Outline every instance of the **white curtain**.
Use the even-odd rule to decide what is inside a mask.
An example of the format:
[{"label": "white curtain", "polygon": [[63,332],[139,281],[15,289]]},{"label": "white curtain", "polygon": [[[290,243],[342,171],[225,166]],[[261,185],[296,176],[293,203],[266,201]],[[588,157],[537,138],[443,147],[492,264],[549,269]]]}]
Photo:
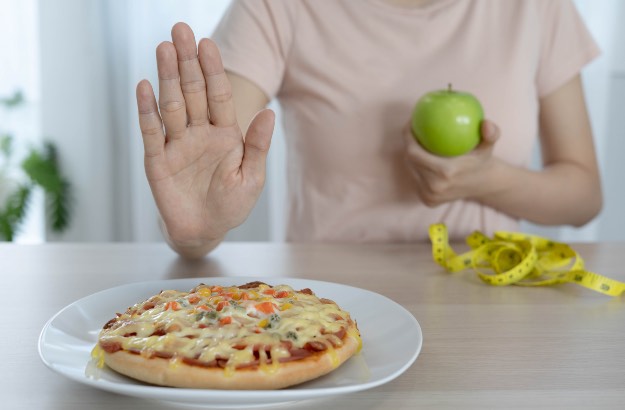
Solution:
[{"label": "white curtain", "polygon": [[[159,42],[170,38],[170,27],[179,20],[189,23],[198,37],[209,36],[230,0],[54,0],[38,0],[38,13],[41,108],[41,127],[43,134],[57,140],[65,169],[74,183],[77,205],[71,230],[58,239],[48,234],[49,239],[71,241],[147,241],[162,240],[156,222],[156,210],[144,175],[141,141],[136,116],[134,88],[139,79],[147,78],[155,85],[157,77],[154,51]],[[625,239],[625,219],[619,215],[625,207],[622,178],[625,173],[625,162],[619,158],[625,150],[622,134],[625,129],[623,110],[625,106],[625,68],[624,30],[619,22],[625,20],[625,3],[618,0],[577,0],[577,4],[605,54],[585,70],[584,79],[601,164],[607,201],[605,210],[596,221],[581,229],[561,228],[546,229],[525,224],[524,229],[564,240]],[[284,201],[285,191],[284,140],[279,129],[274,138],[269,162],[267,187],[248,221],[229,235],[229,240],[282,240],[286,218]],[[13,2],[22,4],[21,0],[0,0]]]}]

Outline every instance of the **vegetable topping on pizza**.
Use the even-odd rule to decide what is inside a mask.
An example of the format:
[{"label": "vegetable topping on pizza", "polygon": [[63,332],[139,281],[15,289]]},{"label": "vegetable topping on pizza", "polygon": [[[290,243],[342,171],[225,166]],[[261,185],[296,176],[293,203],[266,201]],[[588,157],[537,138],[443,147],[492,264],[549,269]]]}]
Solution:
[{"label": "vegetable topping on pizza", "polygon": [[317,297],[310,289],[296,290],[287,285],[271,286],[261,282],[252,282],[244,285],[224,287],[201,284],[188,292],[165,290],[143,302],[136,304],[104,325],[93,353],[100,366],[107,365],[114,370],[130,377],[153,384],[176,387],[230,389],[279,389],[307,381],[331,372],[356,353],[361,347],[360,335],[354,320],[333,301]]}]

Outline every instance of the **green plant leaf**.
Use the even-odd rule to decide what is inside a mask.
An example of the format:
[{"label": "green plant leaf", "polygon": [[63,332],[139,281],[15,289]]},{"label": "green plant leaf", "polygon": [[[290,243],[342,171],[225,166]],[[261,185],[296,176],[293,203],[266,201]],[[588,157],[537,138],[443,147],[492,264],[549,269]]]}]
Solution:
[{"label": "green plant leaf", "polygon": [[26,214],[32,189],[32,185],[22,185],[7,198],[5,207],[0,212],[0,239],[3,239],[7,241],[12,241],[20,226],[23,221]]},{"label": "green plant leaf", "polygon": [[49,141],[45,141],[43,147],[44,152],[44,156],[50,163],[54,165],[54,167],[58,169],[58,151],[56,147],[53,143]]},{"label": "green plant leaf", "polygon": [[34,149],[32,149],[29,155],[22,163],[22,167],[25,172],[31,179],[34,183],[42,187],[46,193],[55,192],[59,192],[61,189],[61,183],[57,165],[54,161],[46,157],[40,152]]},{"label": "green plant leaf", "polygon": [[0,99],[0,104],[4,105],[9,108],[18,106],[24,102],[24,96],[21,90],[18,90],[14,92],[13,96],[6,98],[4,98]]},{"label": "green plant leaf", "polygon": [[[30,150],[27,156],[21,163],[21,167],[31,182],[22,185],[7,197],[4,204],[0,204],[0,240],[12,241],[18,228],[25,218],[32,189],[36,186],[42,188],[45,194],[45,203],[47,216],[52,230],[56,232],[63,232],[69,225],[73,202],[70,182],[61,174],[58,163],[58,154],[55,145],[51,142],[44,142],[43,146],[39,149],[34,148]],[[0,158],[5,157],[5,167],[9,165],[9,161],[13,151],[13,137],[8,133],[2,133],[0,137]],[[0,98],[0,105],[10,109],[25,103],[24,95],[21,90],[17,90],[12,96],[5,98]]]},{"label": "green plant leaf", "polygon": [[46,208],[48,217],[52,230],[56,232],[63,232],[69,225],[73,199],[71,192],[71,186],[68,180],[61,175],[58,165],[58,156],[56,148],[51,142],[45,142],[42,151],[33,149],[28,156],[22,163],[22,167],[33,183],[39,186],[45,191],[46,197]]},{"label": "green plant leaf", "polygon": [[4,155],[7,160],[11,157],[13,146],[13,139],[12,135],[8,134],[2,134],[4,135],[0,135],[0,152]]},{"label": "green plant leaf", "polygon": [[72,199],[70,184],[67,180],[63,179],[61,181],[61,188],[59,192],[53,192],[48,194],[46,198],[47,204],[48,215],[51,225],[52,230],[56,232],[63,232],[69,225],[71,211]]}]

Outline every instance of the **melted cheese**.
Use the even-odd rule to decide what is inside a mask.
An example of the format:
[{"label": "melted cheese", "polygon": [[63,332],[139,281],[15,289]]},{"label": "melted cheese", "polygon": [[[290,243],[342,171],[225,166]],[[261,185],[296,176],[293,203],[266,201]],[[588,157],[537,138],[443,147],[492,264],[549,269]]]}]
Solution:
[{"label": "melted cheese", "polygon": [[[219,287],[201,286],[192,293],[167,290],[151,299],[157,301],[155,307],[144,310],[145,302],[137,304],[118,317],[114,324],[100,333],[100,343],[118,343],[122,349],[135,352],[147,357],[157,355],[171,357],[171,366],[178,366],[186,357],[210,365],[216,365],[216,361],[225,362],[224,371],[226,376],[233,374],[236,368],[257,362],[260,369],[269,374],[274,373],[278,368],[280,361],[290,357],[289,344],[294,348],[304,348],[308,342],[321,343],[335,366],[339,366],[339,359],[334,347],[342,346],[342,340],[334,334],[342,330],[347,330],[347,336],[360,340],[358,331],[350,328],[351,320],[348,313],[332,303],[322,303],[316,296],[298,292],[286,285],[271,287],[262,284],[258,288],[242,290],[236,287]],[[258,358],[253,354],[256,345]]]},{"label": "melted cheese", "polygon": [[353,338],[357,340],[358,345],[357,348],[357,353],[361,351],[362,350],[362,346],[363,344],[362,339],[357,329],[358,328],[349,328],[347,332],[348,336]]},{"label": "melted cheese", "polygon": [[96,364],[96,366],[101,369],[104,365],[104,352],[99,345],[97,345],[92,349],[91,353],[91,357],[92,359]]}]

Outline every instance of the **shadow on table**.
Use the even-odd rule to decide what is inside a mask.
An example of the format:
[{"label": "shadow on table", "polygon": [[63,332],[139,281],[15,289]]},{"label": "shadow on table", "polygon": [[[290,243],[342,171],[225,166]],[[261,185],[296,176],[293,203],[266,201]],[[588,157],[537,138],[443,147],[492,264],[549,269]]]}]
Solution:
[{"label": "shadow on table", "polygon": [[169,267],[167,273],[167,277],[173,279],[208,277],[216,277],[225,276],[224,270],[217,260],[209,258],[205,258],[196,260],[189,260],[178,256]]}]

